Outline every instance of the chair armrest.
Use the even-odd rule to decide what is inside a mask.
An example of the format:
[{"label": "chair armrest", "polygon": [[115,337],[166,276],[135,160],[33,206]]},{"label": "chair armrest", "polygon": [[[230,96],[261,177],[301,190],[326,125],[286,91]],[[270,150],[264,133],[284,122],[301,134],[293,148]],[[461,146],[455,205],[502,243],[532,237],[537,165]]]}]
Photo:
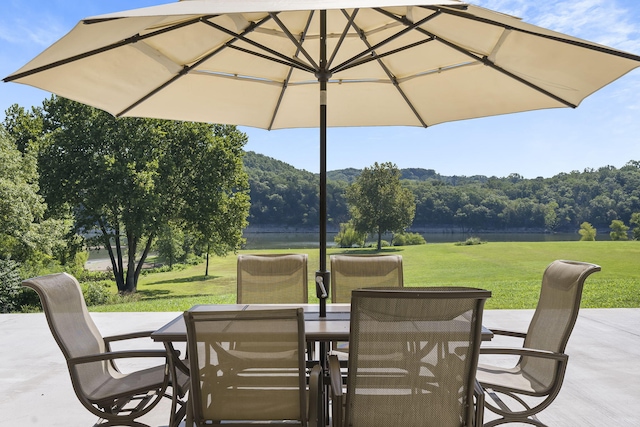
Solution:
[{"label": "chair armrest", "polygon": [[319,417],[319,411],[324,411],[324,407],[322,397],[322,384],[321,380],[322,370],[319,364],[315,364],[311,370],[309,378],[309,394],[308,423],[309,427],[323,427],[318,425]]},{"label": "chair armrest", "polygon": [[344,407],[344,402],[342,384],[343,386],[340,362],[336,355],[330,355],[328,360],[329,364],[329,375],[331,384],[332,412],[332,426],[337,427],[343,427]]},{"label": "chair armrest", "polygon": [[91,355],[76,357],[68,359],[68,365],[75,365],[100,361],[110,361],[115,359],[145,357],[143,358],[157,357],[166,359],[168,356],[166,350],[129,350],[125,351],[121,351],[107,352]]},{"label": "chair armrest", "polygon": [[522,339],[526,338],[527,334],[522,332],[504,330],[489,328],[493,333],[495,335],[509,336],[511,337],[522,338]]},{"label": "chair armrest", "polygon": [[103,338],[105,343],[109,343],[109,342],[125,340],[132,339],[149,337],[155,331],[140,331],[136,332],[129,333],[109,336]]},{"label": "chair armrest", "polygon": [[563,353],[556,353],[550,351],[526,348],[495,347],[488,347],[484,348],[480,348],[480,354],[482,355],[489,354],[512,355],[533,357],[558,360],[566,362],[568,359],[568,355]]},{"label": "chair armrest", "polygon": [[343,393],[342,386],[342,376],[340,368],[340,361],[336,355],[330,355],[328,360],[329,364],[329,374],[331,383],[331,387],[332,395],[336,397],[342,397]]}]

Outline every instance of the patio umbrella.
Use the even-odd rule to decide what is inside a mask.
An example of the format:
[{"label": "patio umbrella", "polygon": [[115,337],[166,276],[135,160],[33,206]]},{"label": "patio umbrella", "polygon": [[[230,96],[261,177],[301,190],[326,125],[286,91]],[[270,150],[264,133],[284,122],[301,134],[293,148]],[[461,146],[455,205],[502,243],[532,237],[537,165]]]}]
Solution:
[{"label": "patio umbrella", "polygon": [[516,18],[454,0],[420,0],[417,5],[407,0],[189,0],[84,19],[68,34],[5,80],[28,84],[118,115],[234,124],[269,129],[312,127],[320,128],[320,263],[317,277],[321,316],[325,313],[328,278],[326,260],[326,126],[428,126],[444,122],[530,110],[577,106],[585,97],[640,65],[638,56],[531,25]]}]

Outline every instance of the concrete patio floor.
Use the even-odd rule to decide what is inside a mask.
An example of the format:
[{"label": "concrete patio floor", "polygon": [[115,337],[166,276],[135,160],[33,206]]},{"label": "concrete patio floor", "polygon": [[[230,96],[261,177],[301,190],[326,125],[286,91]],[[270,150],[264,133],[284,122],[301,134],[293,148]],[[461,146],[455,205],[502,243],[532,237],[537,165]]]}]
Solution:
[{"label": "concrete patio floor", "polygon": [[[567,349],[570,359],[562,391],[550,408],[543,411],[539,418],[551,427],[576,427],[631,426],[640,425],[640,309],[582,309]],[[0,426],[22,427],[39,426],[91,427],[98,420],[80,404],[73,391],[64,359],[49,331],[43,314],[0,314]],[[138,330],[155,330],[181,313],[91,313],[103,336]],[[484,324],[489,327],[525,331],[533,310],[487,310],[484,316]],[[141,421],[155,427],[168,426],[169,401],[165,400]],[[506,342],[496,339],[487,345],[498,345]],[[135,365],[124,365],[123,370],[139,367]],[[147,349],[149,342],[136,344]],[[493,419],[492,414],[487,413],[485,419]]]}]

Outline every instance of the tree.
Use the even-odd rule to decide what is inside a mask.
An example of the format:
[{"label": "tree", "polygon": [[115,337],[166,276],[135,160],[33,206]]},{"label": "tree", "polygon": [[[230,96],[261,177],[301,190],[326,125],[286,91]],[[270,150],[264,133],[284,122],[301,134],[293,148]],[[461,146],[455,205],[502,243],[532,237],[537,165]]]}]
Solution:
[{"label": "tree", "polygon": [[23,153],[26,153],[37,146],[43,130],[42,113],[39,108],[32,107],[31,112],[16,104],[12,104],[5,112],[4,126],[7,132],[14,138],[17,149]]},{"label": "tree", "polygon": [[350,248],[354,246],[360,247],[364,247],[366,237],[366,233],[356,231],[351,221],[346,223],[340,223],[340,230],[334,239],[338,246],[342,248]]},{"label": "tree", "polygon": [[595,241],[596,239],[596,234],[597,230],[589,223],[587,222],[583,222],[580,226],[579,234],[582,236],[580,240],[583,241]]},{"label": "tree", "polygon": [[[201,227],[214,222],[229,209],[229,200],[239,199],[245,202],[241,207],[246,207],[248,184],[241,162],[246,136],[230,126],[135,118],[117,119],[102,111],[59,97],[53,97],[44,103],[44,126],[46,141],[40,154],[41,185],[47,201],[55,210],[71,205],[75,210],[78,228],[87,232],[94,231],[110,257],[119,292],[135,292],[142,266],[162,225],[173,223],[188,229]],[[239,230],[229,230],[218,236],[211,235],[205,237],[219,240],[222,248],[237,250],[242,242]],[[248,210],[233,208],[232,212],[240,218],[227,224],[230,229],[244,224]]]},{"label": "tree", "polygon": [[625,225],[623,221],[619,220],[613,220],[610,225],[611,232],[610,233],[611,240],[617,241],[618,240],[628,240],[628,233],[629,227]]},{"label": "tree", "polygon": [[185,237],[182,229],[172,224],[166,224],[159,228],[158,237],[155,246],[158,252],[158,256],[168,262],[170,268],[172,268],[174,263],[180,259],[185,255],[184,242]]},{"label": "tree", "polygon": [[381,250],[382,234],[386,232],[401,232],[412,224],[415,213],[416,205],[413,194],[409,189],[402,186],[400,179],[400,172],[394,164],[388,162],[380,164],[376,163],[370,168],[364,168],[361,174],[347,190],[347,199],[355,231],[377,234],[377,249]]},{"label": "tree", "polygon": [[47,265],[49,260],[65,263],[69,250],[66,239],[71,227],[71,223],[62,219],[45,219],[46,205],[39,194],[38,175],[35,156],[28,150],[27,154],[19,151],[12,137],[0,125],[0,196],[0,258],[10,258],[22,264],[29,263],[32,270],[38,274],[38,268],[34,269],[35,265]]},{"label": "tree", "polygon": [[558,204],[554,201],[553,201],[544,206],[544,218],[545,228],[550,231],[554,231],[557,227],[559,223],[559,219],[557,213],[558,208],[559,208]]},{"label": "tree", "polygon": [[14,311],[19,308],[17,305],[18,297],[20,294],[21,288],[20,283],[19,264],[13,260],[0,258],[0,313],[6,313]]},{"label": "tree", "polygon": [[42,199],[38,194],[38,176],[35,156],[21,153],[17,148],[14,140],[2,126],[0,126],[0,179],[0,258],[9,256],[15,259],[16,252],[25,252],[21,247],[25,245],[25,238],[30,231],[34,221],[42,219],[46,208]]},{"label": "tree", "polygon": [[[1,164],[6,165],[0,174],[8,177],[7,185],[3,184],[0,193],[0,204],[6,203],[14,209],[12,216],[14,222],[12,226],[3,228],[13,234],[12,238],[0,237],[0,241],[9,242],[9,247],[0,243],[0,253],[10,256],[21,263],[21,267],[25,275],[38,275],[45,268],[50,270],[53,263],[59,263],[71,272],[83,267],[86,256],[83,252],[82,238],[73,232],[73,218],[70,211],[60,212],[52,216],[39,192],[39,173],[37,167],[37,154],[42,141],[43,122],[41,109],[34,108],[29,112],[15,103],[5,112],[6,116],[3,124],[6,130],[0,137],[5,139],[1,149],[4,153]],[[7,194],[10,193],[21,198],[20,202]],[[29,223],[28,227],[17,226],[17,221],[21,221],[22,225]],[[7,137],[13,140],[11,145],[6,145]],[[9,146],[13,147],[7,152]]]},{"label": "tree", "polygon": [[636,212],[631,215],[630,224],[635,225],[635,226],[632,231],[633,239],[636,240],[640,240],[640,212]]}]

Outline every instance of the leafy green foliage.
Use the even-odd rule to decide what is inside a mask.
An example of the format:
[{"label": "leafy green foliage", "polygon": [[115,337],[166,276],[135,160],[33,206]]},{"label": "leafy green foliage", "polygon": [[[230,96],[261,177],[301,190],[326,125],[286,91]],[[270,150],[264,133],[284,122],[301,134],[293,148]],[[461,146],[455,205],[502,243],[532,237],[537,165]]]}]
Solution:
[{"label": "leafy green foliage", "polygon": [[187,252],[184,247],[185,237],[184,232],[178,227],[172,224],[166,224],[160,227],[158,238],[155,244],[159,258],[167,261],[170,269],[176,262],[183,260]]},{"label": "leafy green foliage", "polygon": [[583,241],[595,241],[596,239],[596,235],[597,231],[591,224],[587,222],[583,222],[580,226],[579,233],[582,236],[580,240]]},{"label": "leafy green foliage", "polygon": [[635,212],[631,215],[630,224],[635,226],[632,230],[633,239],[636,240],[640,240],[640,212]]},{"label": "leafy green foliage", "polygon": [[619,220],[612,220],[610,227],[611,231],[610,232],[610,236],[611,240],[615,241],[620,240],[628,240],[628,233],[629,227],[625,225],[623,221]]},{"label": "leafy green foliage", "polygon": [[[412,227],[452,228],[457,227],[464,231],[499,230],[526,230],[572,232],[577,230],[582,222],[589,222],[596,227],[608,227],[613,218],[628,222],[634,212],[640,212],[640,161],[631,161],[619,169],[610,166],[578,172],[562,173],[550,178],[526,179],[516,173],[503,178],[480,176],[442,176],[429,169],[401,169],[401,182],[414,193],[416,210]],[[285,197],[288,188],[304,192],[299,183],[316,176],[307,172],[294,169],[289,165],[262,156],[265,163],[247,168],[252,186],[251,224],[259,226],[316,226],[316,204],[309,203],[306,195],[297,198]],[[328,212],[329,226],[349,221],[349,216],[344,203],[344,190],[360,176],[361,170],[351,168],[328,172]],[[273,204],[286,199],[288,208],[281,218]],[[317,182],[306,188],[317,195]],[[267,172],[259,171],[263,166]],[[297,177],[289,179],[289,175]]]},{"label": "leafy green foliage", "polygon": [[248,207],[247,178],[242,169],[242,157],[246,136],[232,126],[133,118],[117,119],[102,111],[60,97],[54,97],[44,102],[43,115],[45,142],[40,152],[41,187],[46,200],[54,212],[61,212],[71,206],[75,209],[76,226],[85,232],[95,232],[100,243],[109,252],[118,289],[122,292],[135,292],[142,266],[162,225],[173,222],[197,235],[204,245],[222,253],[239,248],[242,243],[241,230],[245,225]]},{"label": "leafy green foliage", "polygon": [[393,241],[392,239],[393,246],[400,246],[419,245],[426,244],[426,240],[421,234],[417,233],[401,232],[403,233],[397,233],[393,235]]},{"label": "leafy green foliage", "polygon": [[13,255],[14,251],[23,252],[26,244],[27,235],[31,230],[31,225],[37,220],[41,219],[44,214],[46,207],[38,193],[38,176],[35,156],[21,153],[17,148],[15,143],[9,134],[0,126],[0,181],[0,256]]},{"label": "leafy green foliage", "polygon": [[102,305],[114,302],[115,293],[110,290],[110,283],[107,281],[92,281],[83,286],[82,287],[83,295],[87,306],[91,306]]},{"label": "leafy green foliage", "polygon": [[347,190],[347,199],[354,227],[358,232],[377,234],[377,248],[381,249],[381,236],[386,232],[400,232],[410,226],[415,214],[415,204],[414,197],[410,190],[403,187],[400,181],[400,173],[396,166],[390,163],[375,164],[370,168],[365,168],[357,179]]},{"label": "leafy green foliage", "polygon": [[339,232],[334,238],[334,240],[340,248],[362,247],[364,246],[367,233],[357,232],[352,222],[348,222],[346,223],[341,223]]},{"label": "leafy green foliage", "polygon": [[46,206],[39,192],[36,156],[29,150],[24,153],[18,149],[13,136],[0,125],[0,194],[0,256],[9,257],[23,264],[25,268],[38,272],[40,267],[52,264],[71,264],[79,248],[72,245],[74,237],[71,231],[72,223],[69,218],[45,218]]},{"label": "leafy green foliage", "polygon": [[[249,177],[251,201],[249,224],[256,226],[282,226],[306,228],[318,227],[319,219],[318,213],[319,203],[318,193],[319,189],[319,179],[318,175],[303,170],[299,170],[285,163],[257,153],[248,151],[243,159],[245,168]],[[349,217],[345,197],[347,185],[347,180],[337,180],[329,178],[327,184],[327,203],[328,223],[336,226],[340,223],[348,221]]]},{"label": "leafy green foliage", "polygon": [[20,295],[21,289],[20,283],[19,264],[13,260],[0,258],[0,313],[6,313],[14,311],[19,307],[19,303],[18,299]]},{"label": "leafy green foliage", "polygon": [[453,245],[460,246],[469,246],[478,245],[486,243],[487,242],[483,242],[480,238],[476,237],[470,237],[465,240],[466,241],[461,242],[457,242]]}]

